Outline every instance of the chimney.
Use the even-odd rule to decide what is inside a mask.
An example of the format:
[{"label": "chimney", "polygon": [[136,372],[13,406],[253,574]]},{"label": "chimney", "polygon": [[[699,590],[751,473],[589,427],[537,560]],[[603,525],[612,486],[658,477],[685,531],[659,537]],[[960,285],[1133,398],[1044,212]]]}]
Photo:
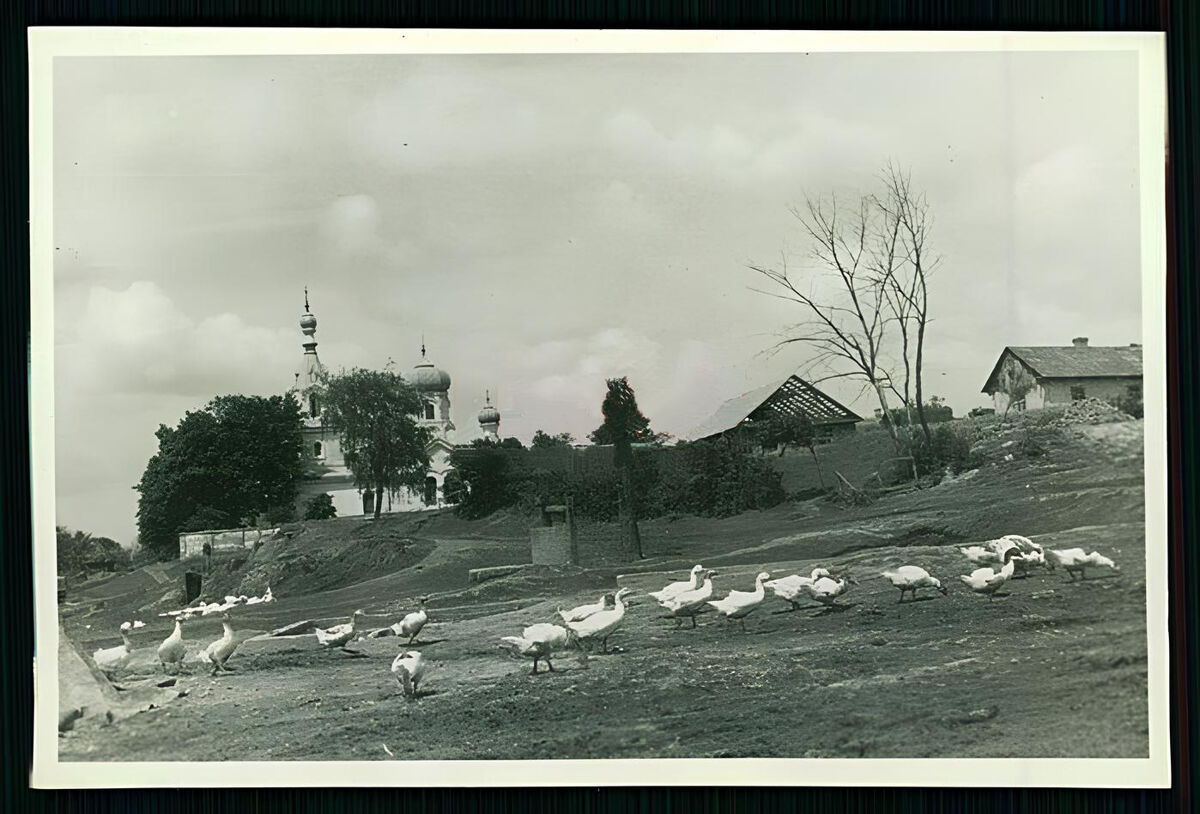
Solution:
[{"label": "chimney", "polygon": [[1077,337],[1072,339],[1073,345],[1078,348],[1083,348],[1088,346],[1088,337]]}]

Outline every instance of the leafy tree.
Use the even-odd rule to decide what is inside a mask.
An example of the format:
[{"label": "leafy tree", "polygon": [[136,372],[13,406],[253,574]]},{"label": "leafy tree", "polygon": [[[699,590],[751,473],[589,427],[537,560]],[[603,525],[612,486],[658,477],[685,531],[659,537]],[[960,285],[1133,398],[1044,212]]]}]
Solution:
[{"label": "leafy tree", "polygon": [[[929,401],[923,408],[927,423],[932,424],[953,420],[953,409],[937,396],[932,396]],[[907,426],[911,424],[914,417],[913,410],[906,408],[893,408],[889,417],[895,426]]]},{"label": "leafy tree", "polygon": [[500,447],[506,449],[514,449],[521,450],[525,448],[518,438],[510,437],[502,440],[499,444]]},{"label": "leafy tree", "polygon": [[574,442],[574,438],[571,433],[565,432],[553,435],[548,434],[539,429],[535,433],[531,442],[531,449],[544,449],[569,448]]},{"label": "leafy tree", "polygon": [[782,456],[788,446],[804,448],[809,451],[816,465],[820,485],[824,486],[823,475],[816,447],[816,434],[814,425],[807,415],[788,416],[774,413],[766,422],[759,422],[758,439],[764,448],[778,447],[779,455]]},{"label": "leafy tree", "polygon": [[56,526],[57,574],[67,576],[77,574],[83,570],[84,551],[90,541],[91,535],[85,532],[72,530],[64,526]]},{"label": "leafy tree", "polygon": [[322,386],[325,392],[324,419],[339,435],[347,466],[354,475],[357,487],[375,490],[374,518],[378,519],[382,510],[384,490],[393,493],[403,488],[421,489],[429,466],[427,445],[432,436],[430,429],[419,426],[416,419],[425,404],[418,391],[394,372],[354,369],[347,373],[323,376]]},{"label": "leafy tree", "polygon": [[455,505],[461,503],[466,495],[466,490],[464,481],[462,476],[457,470],[453,469],[445,475],[443,483],[443,493],[446,504]]},{"label": "leafy tree", "polygon": [[138,529],[140,543],[162,560],[177,557],[179,533],[206,528],[226,528],[255,523],[260,515],[294,502],[301,470],[301,422],[298,404],[290,394],[266,397],[235,395],[218,396],[200,411],[188,412],[174,429],[161,424],[156,434],[159,445],[139,481]]},{"label": "leafy tree", "polygon": [[102,570],[116,570],[129,567],[130,561],[130,553],[114,540],[82,531],[70,529],[64,526],[56,526],[57,554],[57,570],[60,575],[69,576],[86,573],[94,568]]},{"label": "leafy tree", "polygon": [[500,509],[513,505],[517,498],[518,492],[517,488],[518,468],[512,465],[513,457],[521,451],[504,448],[501,443],[485,438],[473,440],[468,447],[454,449],[450,455],[450,463],[461,479],[461,498],[458,502],[456,512],[463,517],[474,519],[484,517]]},{"label": "leafy tree", "polygon": [[998,376],[998,382],[999,390],[1007,396],[1006,403],[1002,419],[1006,418],[1009,411],[1015,403],[1022,401],[1036,386],[1036,379],[1023,364],[1010,357],[1001,367]]},{"label": "leafy tree", "polygon": [[305,503],[303,520],[320,520],[333,518],[337,516],[336,508],[334,506],[332,496],[327,493],[322,493],[312,497]]},{"label": "leafy tree", "polygon": [[613,462],[621,482],[619,512],[623,548],[627,555],[639,559],[644,558],[638,526],[638,515],[632,468],[633,460],[632,443],[653,443],[656,437],[649,427],[649,419],[643,415],[637,405],[636,396],[626,377],[607,380],[608,389],[602,405],[603,424],[590,434],[589,438],[594,444],[613,445]]}]

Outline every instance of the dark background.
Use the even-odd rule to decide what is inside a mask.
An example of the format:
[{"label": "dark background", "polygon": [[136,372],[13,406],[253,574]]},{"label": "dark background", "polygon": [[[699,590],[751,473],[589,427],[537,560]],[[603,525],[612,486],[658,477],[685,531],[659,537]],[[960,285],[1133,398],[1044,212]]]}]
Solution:
[{"label": "dark background", "polygon": [[[654,811],[795,812],[799,811],[1136,812],[1147,814],[1193,811],[1192,786],[1200,762],[1191,747],[1197,735],[1197,628],[1200,622],[1196,555],[1197,427],[1197,237],[1200,233],[1196,204],[1200,175],[1197,159],[1200,5],[1190,0],[1002,0],[752,1],[678,0],[659,2],[620,0],[463,0],[396,2],[377,0],[128,0],[0,0],[0,400],[0,614],[3,790],[0,811],[127,812],[422,811],[426,810],[580,812]],[[798,789],[320,790],[177,790],[150,792],[35,792],[27,789],[32,745],[32,588],[28,398],[29,288],[27,62],[25,27],[35,25],[101,25],[723,29],[851,29],[1167,31],[1170,162],[1168,180],[1168,374],[1170,398],[1172,756],[1174,788],[1163,791],[1011,789],[1000,776],[992,790],[920,789]]]}]

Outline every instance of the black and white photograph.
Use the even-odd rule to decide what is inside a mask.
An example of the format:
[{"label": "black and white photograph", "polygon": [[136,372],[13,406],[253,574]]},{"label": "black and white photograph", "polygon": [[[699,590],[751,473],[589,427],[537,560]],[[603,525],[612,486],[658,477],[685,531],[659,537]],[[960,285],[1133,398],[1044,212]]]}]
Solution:
[{"label": "black and white photograph", "polygon": [[1164,85],[1162,36],[712,32],[239,32],[32,32],[33,414],[37,628],[37,786],[731,784],[1167,785]]}]

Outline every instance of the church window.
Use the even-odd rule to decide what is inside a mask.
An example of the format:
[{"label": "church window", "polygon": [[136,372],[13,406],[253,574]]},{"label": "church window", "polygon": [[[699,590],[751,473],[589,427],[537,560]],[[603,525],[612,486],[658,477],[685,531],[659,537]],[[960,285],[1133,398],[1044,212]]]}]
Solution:
[{"label": "church window", "polygon": [[424,419],[435,419],[435,409],[433,404],[427,402],[424,406]]},{"label": "church window", "polygon": [[314,457],[320,458],[322,455],[322,443],[318,441],[313,443],[313,453]]}]

